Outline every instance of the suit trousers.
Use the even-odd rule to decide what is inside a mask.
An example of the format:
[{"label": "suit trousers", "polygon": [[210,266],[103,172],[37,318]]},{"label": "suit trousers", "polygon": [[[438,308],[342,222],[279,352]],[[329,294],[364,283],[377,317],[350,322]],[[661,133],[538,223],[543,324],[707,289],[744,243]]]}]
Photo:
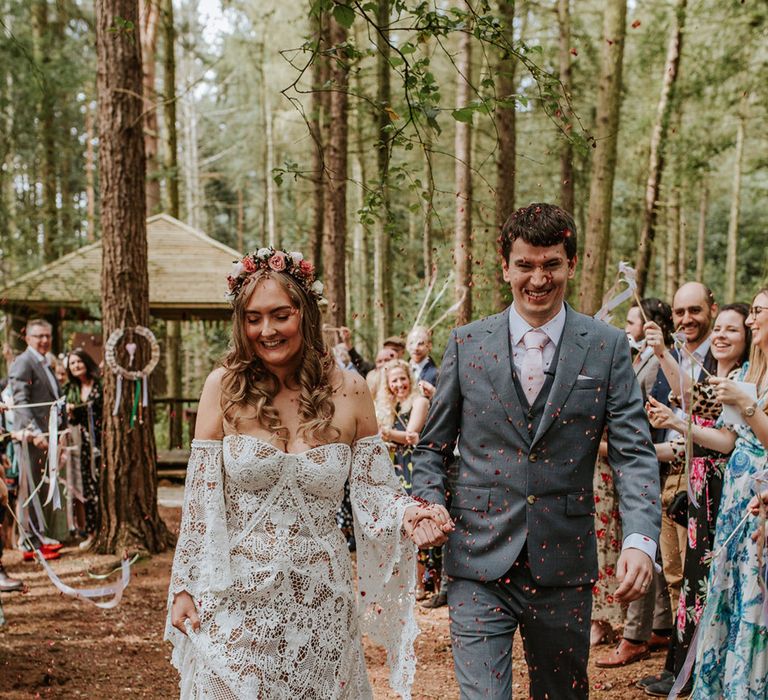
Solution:
[{"label": "suit trousers", "polygon": [[667,584],[673,618],[676,614],[682,583],[684,561],[687,543],[687,530],[679,525],[666,514],[666,510],[674,498],[677,492],[686,488],[686,474],[669,474],[664,481],[661,493],[662,499],[662,512],[660,544],[664,574]]},{"label": "suit trousers", "polygon": [[530,683],[530,698],[537,700],[580,700],[588,698],[589,690],[587,670],[592,594],[590,585],[574,587],[543,587],[536,584],[530,573],[526,547],[507,573],[498,580],[486,582],[452,577],[448,590],[448,599],[455,674],[460,686],[460,700],[510,700],[512,696],[512,644],[515,631],[519,628],[522,636]]},{"label": "suit trousers", "polygon": [[670,603],[670,599],[664,574],[654,570],[653,584],[645,594],[638,599],[630,603],[627,609],[623,635],[626,639],[638,642],[647,642],[654,630],[671,630],[673,626],[673,618]]}]

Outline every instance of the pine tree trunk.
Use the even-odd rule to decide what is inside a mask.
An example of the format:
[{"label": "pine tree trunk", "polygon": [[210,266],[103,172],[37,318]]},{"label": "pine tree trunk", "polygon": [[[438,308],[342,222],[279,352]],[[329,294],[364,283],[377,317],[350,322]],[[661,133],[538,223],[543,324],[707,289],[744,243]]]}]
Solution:
[{"label": "pine tree trunk", "polygon": [[591,316],[600,308],[602,301],[611,228],[611,215],[617,155],[617,144],[620,114],[623,59],[626,29],[626,0],[616,0],[605,5],[603,29],[604,35],[598,91],[595,132],[595,145],[591,169],[588,219],[584,243],[584,256],[580,281],[580,311]]},{"label": "pine tree trunk", "polygon": [[652,254],[657,212],[656,206],[660,189],[663,170],[664,155],[670,118],[672,112],[674,92],[681,58],[687,0],[677,0],[675,16],[675,24],[669,42],[659,103],[657,109],[656,119],[651,136],[649,162],[642,225],[639,240],[636,264],[638,292],[642,297],[646,287],[649,267]]},{"label": "pine tree trunk", "polygon": [[[557,8],[559,31],[559,74],[561,85],[566,97],[566,104],[571,98],[572,80],[571,37],[570,0],[558,0]],[[573,214],[575,206],[575,190],[573,156],[573,145],[569,139],[564,139],[560,151],[560,206],[566,211]],[[573,113],[567,108],[565,131],[569,132],[572,125]]]},{"label": "pine tree trunk", "polygon": [[[506,104],[498,105],[496,109],[496,125],[498,136],[496,171],[496,187],[495,220],[498,236],[507,217],[514,211],[516,179],[516,114],[515,103],[516,81],[515,73],[517,60],[508,47],[500,51],[497,64],[497,94]],[[511,48],[514,44],[514,32],[515,4],[514,0],[499,0],[499,12],[504,34],[504,44]],[[500,261],[494,260],[493,306],[500,311],[508,304],[509,288],[502,275]]]},{"label": "pine tree trunk", "polygon": [[743,112],[739,116],[737,131],[730,211],[727,238],[726,273],[725,293],[726,303],[733,303],[736,298],[738,229],[741,192],[742,163],[744,146],[746,117]]},{"label": "pine tree trunk", "polygon": [[377,23],[380,28],[376,38],[377,46],[377,107],[375,114],[377,139],[376,144],[377,166],[377,174],[379,185],[379,212],[374,228],[374,303],[376,335],[379,346],[388,333],[392,316],[392,306],[389,235],[390,231],[390,208],[388,175],[390,152],[390,136],[388,131],[391,121],[386,109],[390,108],[391,101],[388,30],[390,19],[390,0],[379,0],[377,7]]},{"label": "pine tree trunk", "polygon": [[[455,218],[454,257],[456,302],[463,300],[456,312],[456,325],[468,324],[472,315],[472,207],[473,201],[471,168],[472,164],[472,124],[456,120],[455,133]],[[470,89],[472,58],[471,50],[473,36],[469,28],[465,28],[460,34],[458,53],[456,58],[457,80],[457,94],[456,103],[458,110],[470,104],[472,98]]]},{"label": "pine tree trunk", "polygon": [[705,257],[706,223],[708,204],[708,187],[706,181],[702,179],[699,207],[699,216],[697,234],[696,274],[695,277],[697,282],[702,282],[704,277]]},{"label": "pine tree trunk", "polygon": [[164,114],[166,141],[165,148],[166,190],[168,212],[175,218],[180,218],[179,177],[176,114],[176,74],[175,41],[176,33],[174,19],[173,0],[162,0],[162,14],[164,49],[163,75],[164,91]]},{"label": "pine tree trunk", "polygon": [[317,8],[317,15],[314,19],[314,27],[317,49],[312,66],[312,85],[310,131],[314,144],[312,154],[313,212],[313,222],[308,244],[307,259],[312,260],[318,272],[322,275],[322,247],[324,212],[324,157],[327,138],[328,111],[330,95],[325,86],[329,76],[329,59],[322,53],[329,47],[328,27],[329,17],[327,13]]},{"label": "pine tree trunk", "polygon": [[668,193],[667,214],[666,268],[666,277],[665,298],[672,299],[679,286],[678,266],[680,234],[679,223],[679,192],[675,186],[671,186]]},{"label": "pine tree trunk", "polygon": [[34,0],[32,11],[32,20],[35,62],[39,68],[42,84],[39,108],[39,141],[41,152],[41,165],[40,178],[42,182],[43,246],[43,255],[46,263],[55,259],[60,255],[57,198],[57,162],[55,110],[56,86],[49,73],[52,56],[52,38],[49,23],[47,0]]},{"label": "pine tree trunk", "polygon": [[422,232],[422,249],[424,280],[430,280],[433,273],[433,225],[435,184],[432,163],[432,147],[431,132],[427,130],[424,143],[424,175],[426,190],[425,197],[424,222]]},{"label": "pine tree trunk", "polygon": [[679,233],[678,254],[678,268],[677,273],[678,283],[681,285],[687,281],[688,273],[688,238],[687,219],[683,205],[684,199],[678,188],[678,229]]},{"label": "pine tree trunk", "polygon": [[85,154],[86,204],[86,238],[88,242],[96,241],[96,203],[95,180],[96,166],[95,159],[94,142],[97,137],[95,132],[94,111],[92,103],[88,100],[85,106],[85,126],[86,148]]},{"label": "pine tree trunk", "polygon": [[331,17],[330,22],[330,41],[335,55],[331,58],[330,79],[333,89],[330,96],[329,135],[325,156],[324,185],[324,219],[322,252],[325,265],[324,271],[325,295],[329,303],[328,322],[335,326],[345,325],[345,311],[346,307],[345,288],[346,204],[348,109],[348,65],[341,45],[347,40],[347,30]]},{"label": "pine tree trunk", "polygon": [[159,152],[159,131],[157,111],[156,70],[156,56],[158,29],[160,16],[160,7],[157,0],[139,0],[140,32],[142,55],[144,111],[144,133],[147,174],[146,181],[146,198],[147,214],[152,215],[159,210],[161,203]]},{"label": "pine tree trunk", "polygon": [[[142,73],[140,45],[136,36],[139,18],[137,0],[97,0],[96,7],[97,82],[99,105],[99,155],[103,257],[101,283],[102,293],[103,332],[106,338],[115,330],[149,325],[149,318],[145,192],[145,165],[142,115]],[[106,372],[104,377],[103,456],[100,528],[95,545],[98,551],[114,553],[130,546],[138,546],[152,552],[163,551],[174,540],[157,513],[156,455],[151,404],[145,410],[143,424],[138,422],[130,429],[128,423],[132,382],[126,382],[118,415],[113,417],[111,409],[116,397],[116,381],[114,373]],[[144,340],[133,337],[139,346],[135,366],[143,367],[150,356]],[[118,361],[127,367],[127,353],[119,352]]]},{"label": "pine tree trunk", "polygon": [[[2,104],[2,139],[0,139],[0,147],[2,155],[0,162],[0,213],[5,221],[3,234],[9,240],[13,240],[16,236],[16,190],[14,182],[15,169],[14,164],[14,154],[15,144],[13,139],[15,118],[12,96],[14,87],[13,76],[10,66],[6,66],[0,87],[0,104]],[[9,35],[13,35],[14,28],[13,21],[13,15],[10,10],[10,3],[3,2],[2,8],[5,19],[5,28]],[[2,285],[5,286],[5,275],[9,275],[9,256],[3,255],[0,264],[0,274],[3,278]],[[6,326],[6,333],[10,333],[10,319]]]}]

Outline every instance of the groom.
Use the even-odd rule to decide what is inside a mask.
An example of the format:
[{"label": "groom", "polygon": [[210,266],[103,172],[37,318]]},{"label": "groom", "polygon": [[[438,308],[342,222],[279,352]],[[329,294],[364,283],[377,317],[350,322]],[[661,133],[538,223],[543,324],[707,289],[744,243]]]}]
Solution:
[{"label": "groom", "polygon": [[[426,522],[420,530],[420,546],[438,545],[448,537],[443,561],[451,581],[448,594],[454,664],[462,699],[509,700],[512,695],[511,651],[514,632],[521,629],[534,699],[588,698],[587,670],[592,584],[597,577],[593,477],[599,442],[607,426],[610,464],[613,470],[625,538],[617,572],[617,600],[626,603],[641,596],[651,583],[660,521],[658,467],[624,332],[575,311],[563,301],[567,283],[575,274],[577,242],[572,216],[554,205],[533,204],[510,215],[500,237],[503,275],[515,299],[506,311],[453,330],[448,343],[433,404],[413,460],[414,495],[443,505],[447,489],[452,495],[451,515],[457,526],[448,536]],[[456,482],[447,483],[447,470],[457,441],[459,456]]]}]

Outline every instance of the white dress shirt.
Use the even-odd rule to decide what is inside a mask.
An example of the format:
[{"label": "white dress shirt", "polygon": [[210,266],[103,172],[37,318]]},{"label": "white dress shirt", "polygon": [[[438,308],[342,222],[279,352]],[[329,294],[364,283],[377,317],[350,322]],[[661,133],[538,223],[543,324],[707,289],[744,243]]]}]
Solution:
[{"label": "white dress shirt", "polygon": [[418,363],[411,361],[410,364],[410,369],[415,381],[419,381],[422,372],[425,367],[428,363],[430,358],[428,356]]},{"label": "white dress shirt", "polygon": [[[514,366],[518,375],[526,352],[523,338],[528,331],[535,328],[517,313],[514,303],[509,307],[509,325]],[[548,336],[549,340],[542,350],[544,372],[548,372],[563,333],[566,319],[566,310],[563,304],[557,314],[549,321],[536,329],[542,331]],[[657,547],[657,543],[646,536],[638,533],[630,533],[624,539],[622,545],[622,551],[629,548],[639,549],[648,555],[656,568],[661,570],[655,563]],[[706,356],[707,349],[703,352]]]}]

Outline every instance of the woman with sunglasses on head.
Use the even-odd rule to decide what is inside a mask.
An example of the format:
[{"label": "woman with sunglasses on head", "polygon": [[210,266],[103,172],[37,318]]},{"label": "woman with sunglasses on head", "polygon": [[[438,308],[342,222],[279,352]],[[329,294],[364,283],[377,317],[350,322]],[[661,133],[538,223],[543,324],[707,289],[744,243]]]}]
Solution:
[{"label": "woman with sunglasses on head", "polygon": [[[767,468],[768,420],[765,401],[768,396],[768,288],[759,291],[750,308],[746,323],[752,332],[752,345],[749,359],[731,378],[711,377],[715,398],[721,405],[731,408],[736,417],[728,421],[722,412],[714,428],[690,424],[691,439],[703,447],[730,455],[724,471],[722,492],[713,545],[713,556],[708,580],[706,602],[699,624],[692,699],[706,700],[724,697],[761,698],[768,696],[768,628],[764,615],[764,588],[758,570],[761,544],[753,536],[760,523],[754,518],[744,516],[752,498],[759,487],[755,479]],[[649,415],[654,426],[671,428],[686,434],[689,429],[688,422],[655,403],[650,406]],[[755,385],[757,400],[736,383],[743,382]]]},{"label": "woman with sunglasses on head", "polygon": [[[453,527],[445,508],[418,503],[404,493],[395,477],[386,447],[379,437],[373,403],[364,380],[357,372],[340,370],[323,342],[318,301],[323,290],[312,265],[299,254],[264,248],[236,263],[228,281],[233,307],[232,344],[220,367],[209,376],[203,389],[189,464],[181,526],[171,578],[166,636],[175,646],[172,659],[181,676],[181,698],[251,699],[372,699],[360,635],[366,632],[387,647],[391,685],[402,697],[409,698],[415,665],[412,642],[417,632],[414,616],[415,550],[406,537],[418,544]],[[358,590],[356,599],[351,558],[335,517],[348,479],[355,522]]]}]

